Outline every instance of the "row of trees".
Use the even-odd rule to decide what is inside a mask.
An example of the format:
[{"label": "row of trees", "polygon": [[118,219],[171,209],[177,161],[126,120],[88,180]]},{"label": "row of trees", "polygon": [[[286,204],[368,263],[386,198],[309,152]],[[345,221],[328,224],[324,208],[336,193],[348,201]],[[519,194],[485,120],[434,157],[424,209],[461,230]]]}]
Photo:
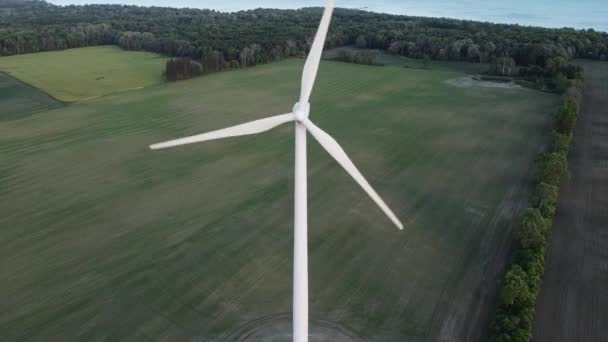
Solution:
[{"label": "row of trees", "polygon": [[579,111],[582,88],[582,80],[574,80],[565,95],[556,118],[555,130],[553,134],[553,144],[550,152],[542,156],[540,166],[538,184],[532,198],[532,207],[526,210],[515,231],[515,248],[513,261],[503,281],[498,311],[491,327],[491,342],[530,342],[532,335],[536,303],[541,290],[545,264],[545,255],[552,222],[555,215],[561,181],[568,171],[568,155]]},{"label": "row of trees", "polygon": [[[260,57],[261,46],[257,44],[252,45],[244,48],[237,54],[234,55],[234,59],[226,60],[225,55],[219,51],[215,50],[205,54],[199,61],[195,61],[188,57],[173,59],[167,62],[165,72],[166,79],[169,81],[177,81],[191,78],[210,73],[218,72],[230,69],[236,69],[254,66],[260,63],[267,63],[271,61]],[[285,56],[277,54],[273,60],[279,60]],[[181,73],[180,70],[190,70]]]},{"label": "row of trees", "polygon": [[[0,0],[0,55],[9,55],[103,44],[115,44],[129,50],[145,50],[175,57],[186,57],[199,61],[213,62],[215,69],[238,66],[242,67],[275,61],[287,57],[304,55],[310,47],[322,12],[322,8],[307,8],[299,10],[260,9],[233,13],[222,13],[210,10],[112,5],[57,6],[41,1],[28,1]],[[400,16],[337,8],[327,40],[327,47],[354,45],[363,48],[386,50],[406,57],[479,62],[486,63],[503,58],[503,74],[512,72],[511,61],[520,66],[537,66],[544,69],[551,58],[561,57],[567,60],[576,57],[599,59],[608,59],[608,34],[591,30],[549,29],[458,20]]]},{"label": "row of trees", "polygon": [[97,24],[79,23],[73,26],[60,27],[54,26],[47,26],[34,30],[17,28],[8,25],[3,27],[1,19],[0,22],[0,56],[12,55],[47,51],[60,50],[87,46],[106,45],[115,44],[115,31],[107,24]]},{"label": "row of trees", "polygon": [[[195,60],[214,60],[216,69],[237,65],[244,67],[274,61],[287,57],[304,55],[310,47],[320,14],[317,9],[307,9],[298,11],[260,10],[235,13],[223,13],[207,10],[109,5],[57,6],[40,1],[26,1],[6,3],[0,0],[0,55],[11,55],[94,45],[115,44],[126,50],[141,50],[155,52],[174,57],[186,57]],[[328,38],[328,47],[346,44],[338,35]]]},{"label": "row of trees", "polygon": [[563,57],[557,56],[558,57],[553,57],[548,60],[545,67],[536,66],[520,67],[518,75],[529,81],[545,84],[548,88],[561,94],[565,92],[569,87],[572,81],[582,78],[583,71],[582,67],[571,63]]},{"label": "row of trees", "polygon": [[538,65],[524,66],[518,67],[514,59],[509,57],[504,56],[495,59],[490,65],[488,72],[491,75],[506,77],[518,76],[525,80],[532,82],[539,88],[542,88],[562,94],[567,90],[572,81],[582,78],[583,69],[579,66],[571,63],[563,56],[550,57],[546,62],[544,68]]},{"label": "row of trees", "polygon": [[[514,25],[496,25],[484,23],[466,22],[461,22],[452,29],[445,29],[436,27],[435,19],[421,19],[424,23],[431,27],[406,29],[398,32],[386,48],[391,52],[413,58],[420,58],[425,55],[438,60],[454,60],[487,63],[494,58],[505,56],[513,58],[518,65],[539,65],[544,67],[546,60],[552,56],[576,57],[598,59],[608,59],[608,52],[605,33],[599,33],[592,30],[584,31],[579,31],[572,29],[563,29],[555,30]],[[371,38],[367,37],[368,46],[377,44],[369,43]]]},{"label": "row of trees", "polygon": [[182,80],[190,79],[202,75],[203,70],[201,64],[195,62],[188,58],[181,59],[171,59],[166,62],[165,75],[166,80],[170,82],[174,82]]},{"label": "row of trees", "polygon": [[337,55],[333,60],[342,62],[359,64],[368,65],[381,65],[377,61],[379,53],[374,50],[364,50],[353,52],[346,50],[340,50]]},{"label": "row of trees", "polygon": [[501,56],[503,57],[498,57],[493,60],[488,71],[489,74],[492,75],[504,77],[509,77],[514,75],[517,69],[515,60],[513,58],[505,56]]}]

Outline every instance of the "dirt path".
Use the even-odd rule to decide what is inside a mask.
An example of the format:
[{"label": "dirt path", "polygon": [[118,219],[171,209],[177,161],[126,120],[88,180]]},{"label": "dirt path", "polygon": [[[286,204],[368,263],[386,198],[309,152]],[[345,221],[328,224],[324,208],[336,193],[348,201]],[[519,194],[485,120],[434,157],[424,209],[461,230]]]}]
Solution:
[{"label": "dirt path", "polygon": [[570,178],[564,184],[547,256],[547,267],[541,296],[537,308],[534,342],[584,342],[604,342],[608,340],[608,63],[593,62],[585,62],[586,87],[579,124],[576,132],[574,149],[570,157]]}]

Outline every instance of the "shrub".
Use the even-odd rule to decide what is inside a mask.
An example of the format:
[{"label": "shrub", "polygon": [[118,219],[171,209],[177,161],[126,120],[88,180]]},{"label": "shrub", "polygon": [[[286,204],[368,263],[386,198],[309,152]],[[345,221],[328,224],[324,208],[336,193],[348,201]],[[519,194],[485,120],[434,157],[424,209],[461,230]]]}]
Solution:
[{"label": "shrub", "polygon": [[564,155],[568,155],[572,139],[572,134],[564,134],[554,131],[553,134],[553,147],[552,145],[553,152],[556,152]]},{"label": "shrub", "polygon": [[492,64],[491,63],[490,68],[487,72],[491,75],[506,76],[511,76],[516,69],[516,64],[514,59],[510,57],[504,56],[506,57],[500,57],[496,58]]},{"label": "shrub", "polygon": [[541,182],[541,183],[537,185],[536,189],[533,195],[532,202],[535,207],[539,210],[542,216],[546,219],[550,220],[554,217],[556,209],[559,193],[559,189],[557,186]]},{"label": "shrub", "polygon": [[517,252],[514,264],[519,265],[522,267],[527,276],[526,280],[529,289],[535,301],[540,292],[544,270],[545,256],[546,246],[542,246],[538,248],[531,248],[519,249]]},{"label": "shrub", "polygon": [[580,99],[582,98],[583,88],[584,84],[582,79],[578,79],[574,80],[571,80],[571,85],[566,92],[564,96],[565,98],[574,100],[578,103],[580,103]]},{"label": "shrub", "polygon": [[568,79],[565,75],[561,73],[557,73],[553,78],[552,81],[552,85],[556,92],[560,94],[562,94],[566,92],[569,87],[570,83]]},{"label": "shrub", "polygon": [[356,44],[355,42],[356,47],[362,49],[367,48],[368,44],[366,39],[363,35],[359,35],[357,39],[356,40]]},{"label": "shrub", "polygon": [[429,69],[431,64],[431,57],[430,59],[429,55],[425,54],[423,58],[423,64],[422,64],[424,69]]},{"label": "shrub", "polygon": [[366,50],[368,51],[364,51],[356,53],[353,58],[353,62],[357,64],[370,65],[378,65],[377,61],[378,55],[379,55],[377,51],[373,50]]},{"label": "shrub", "polygon": [[502,309],[498,311],[496,320],[493,325],[493,334],[491,338],[491,342],[529,342],[532,336],[532,326],[534,315],[534,307],[527,307],[523,308],[519,308],[516,310],[506,310]]},{"label": "shrub", "polygon": [[501,304],[506,305],[523,305],[530,303],[531,295],[527,283],[527,276],[523,269],[518,265],[514,265],[508,273],[506,274],[501,293]]},{"label": "shrub", "polygon": [[562,103],[559,110],[557,117],[557,121],[556,125],[557,127],[557,131],[562,134],[571,134],[573,131],[576,124],[579,106],[577,101],[573,99],[567,98]]},{"label": "shrub", "polygon": [[533,208],[529,208],[525,213],[521,220],[519,225],[515,231],[515,237],[517,241],[522,248],[540,248],[546,244],[546,236],[548,225],[546,220],[538,209]]},{"label": "shrub", "polygon": [[559,186],[563,177],[567,172],[568,166],[568,162],[565,155],[561,153],[554,152],[545,156],[543,162],[540,181],[544,183],[556,186]]},{"label": "shrub", "polygon": [[349,51],[345,50],[340,50],[337,56],[332,60],[349,63],[368,65],[381,65],[377,61],[378,56],[378,52],[374,50],[367,50],[354,53],[354,54]]},{"label": "shrub", "polygon": [[348,63],[352,63],[353,61],[353,57],[352,53],[346,50],[340,50],[339,52],[338,50],[338,55],[336,58],[337,61],[340,61]]},{"label": "shrub", "polygon": [[202,73],[202,69],[201,65],[197,62],[195,62],[188,58],[181,58],[179,59],[171,59],[166,62],[165,75],[166,80],[170,82],[174,82],[182,80],[186,80],[192,78],[200,76]]}]

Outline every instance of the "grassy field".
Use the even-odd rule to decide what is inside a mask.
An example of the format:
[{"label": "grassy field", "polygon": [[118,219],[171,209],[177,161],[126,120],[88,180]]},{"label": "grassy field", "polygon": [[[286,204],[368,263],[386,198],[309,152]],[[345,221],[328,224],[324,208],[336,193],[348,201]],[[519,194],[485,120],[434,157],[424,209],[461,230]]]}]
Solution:
[{"label": "grassy field", "polygon": [[117,47],[111,46],[102,46],[6,57],[0,57],[0,70],[20,80],[43,90],[57,99],[68,102],[83,100],[142,87],[163,83],[162,73],[166,59],[156,54],[144,52],[126,52]]},{"label": "grassy field", "polygon": [[0,72],[0,121],[11,120],[24,117],[38,112],[47,111],[56,108],[61,107],[62,103],[54,99],[45,93],[35,88],[21,82],[5,74]]},{"label": "grassy field", "polygon": [[[407,68],[421,69],[425,68],[437,70],[450,71],[457,71],[469,74],[479,74],[485,72],[488,68],[487,64],[451,61],[443,61],[433,60],[429,61],[428,67],[425,67],[423,59],[415,59],[391,54],[383,50],[375,50],[378,54],[377,62],[384,65],[393,66],[397,66]],[[354,47],[347,46],[345,47],[340,47],[325,51],[324,56],[325,59],[331,59],[337,57],[339,52],[345,50],[355,54],[366,49],[358,49]]]},{"label": "grassy field", "polygon": [[[40,115],[0,123],[0,294],[0,330],[6,340],[160,340],[241,341],[244,335],[257,336],[289,332],[288,316],[291,309],[293,127],[288,125],[268,134],[156,152],[148,151],[148,144],[289,111],[297,98],[302,61],[294,59],[244,70],[222,73],[175,84],[166,84],[78,103]],[[399,233],[350,178],[313,141],[309,142],[310,260],[312,330],[332,324],[370,341],[475,341],[484,330],[506,259],[512,220],[529,197],[528,170],[544,142],[559,97],[521,88],[454,87],[444,82],[463,73],[324,62],[312,100],[313,120],[337,139],[374,186],[408,227]]]}]

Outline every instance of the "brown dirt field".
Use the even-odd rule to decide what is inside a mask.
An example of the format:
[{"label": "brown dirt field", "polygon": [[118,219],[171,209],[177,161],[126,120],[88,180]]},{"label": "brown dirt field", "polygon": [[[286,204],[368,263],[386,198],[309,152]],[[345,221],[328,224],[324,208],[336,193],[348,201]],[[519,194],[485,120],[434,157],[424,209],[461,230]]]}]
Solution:
[{"label": "brown dirt field", "polygon": [[559,205],[547,256],[547,265],[543,288],[537,308],[534,342],[603,342],[608,341],[608,137],[608,62],[584,62],[586,83],[581,115],[575,137],[575,146],[570,157],[570,178],[564,181]]}]

